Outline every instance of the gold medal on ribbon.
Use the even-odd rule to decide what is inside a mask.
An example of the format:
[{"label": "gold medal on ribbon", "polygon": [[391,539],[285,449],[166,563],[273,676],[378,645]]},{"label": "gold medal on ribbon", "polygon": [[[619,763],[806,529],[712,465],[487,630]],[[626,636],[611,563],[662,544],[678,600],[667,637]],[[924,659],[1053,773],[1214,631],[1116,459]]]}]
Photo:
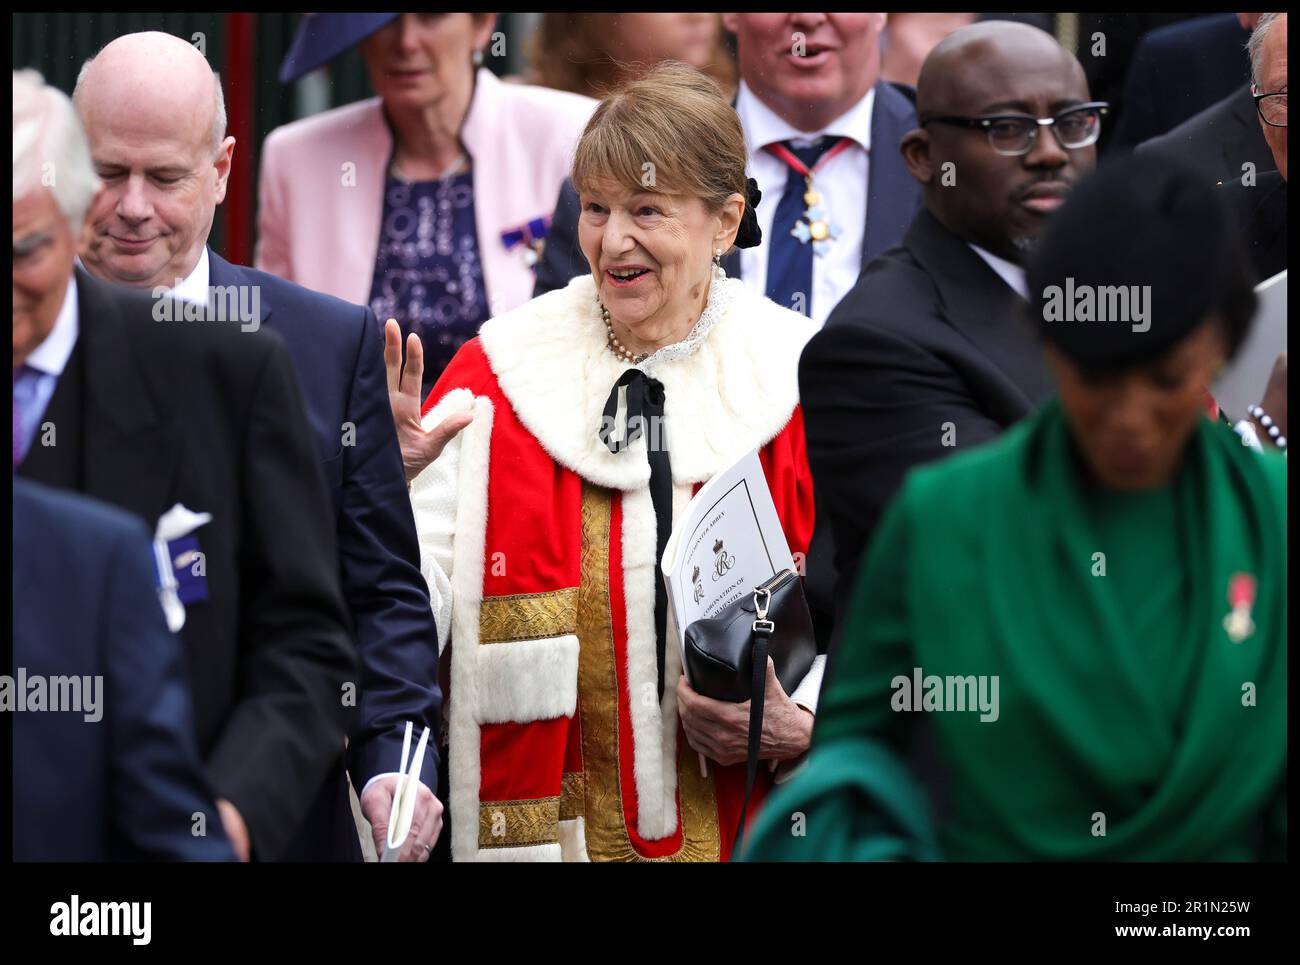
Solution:
[{"label": "gold medal on ribbon", "polygon": [[814,184],[813,174],[829,160],[852,144],[851,138],[842,137],[837,144],[824,154],[811,169],[802,161],[783,143],[768,145],[765,149],[777,156],[796,172],[803,175],[805,183],[803,198],[805,210],[790,230],[790,235],[803,244],[811,244],[816,256],[824,256],[829,253],[832,244],[841,234],[841,230],[831,219],[828,213],[822,206],[823,199]]}]

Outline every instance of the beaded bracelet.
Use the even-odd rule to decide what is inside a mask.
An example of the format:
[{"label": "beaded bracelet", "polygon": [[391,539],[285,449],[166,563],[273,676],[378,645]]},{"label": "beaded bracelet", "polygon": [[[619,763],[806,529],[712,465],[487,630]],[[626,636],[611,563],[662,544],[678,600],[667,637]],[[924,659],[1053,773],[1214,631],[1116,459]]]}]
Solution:
[{"label": "beaded bracelet", "polygon": [[1287,439],[1269,415],[1264,411],[1260,405],[1256,404],[1248,406],[1247,410],[1249,415],[1257,420],[1267,433],[1272,443],[1280,450],[1285,450],[1287,446]]}]

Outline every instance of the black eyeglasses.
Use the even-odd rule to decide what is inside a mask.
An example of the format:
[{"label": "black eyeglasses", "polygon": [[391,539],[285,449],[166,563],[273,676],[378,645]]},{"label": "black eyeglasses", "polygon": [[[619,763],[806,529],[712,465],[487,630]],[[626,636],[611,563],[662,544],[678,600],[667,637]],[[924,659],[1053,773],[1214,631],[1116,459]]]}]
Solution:
[{"label": "black eyeglasses", "polygon": [[1037,118],[1030,115],[1013,113],[974,117],[952,116],[934,116],[921,121],[922,126],[931,123],[942,123],[986,130],[992,150],[1003,156],[1021,156],[1030,152],[1036,142],[1041,128],[1050,127],[1061,148],[1072,150],[1090,146],[1099,139],[1102,118],[1109,110],[1108,102],[1087,102],[1067,109],[1050,118]]},{"label": "black eyeglasses", "polygon": [[1263,121],[1270,126],[1281,128],[1287,128],[1287,92],[1272,92],[1252,94],[1258,111]]}]

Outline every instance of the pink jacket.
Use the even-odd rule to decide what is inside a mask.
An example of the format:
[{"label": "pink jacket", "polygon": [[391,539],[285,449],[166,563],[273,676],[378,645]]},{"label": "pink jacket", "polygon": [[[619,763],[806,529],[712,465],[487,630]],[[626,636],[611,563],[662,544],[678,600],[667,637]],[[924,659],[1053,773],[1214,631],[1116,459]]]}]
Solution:
[{"label": "pink jacket", "polygon": [[[378,247],[386,172],[393,140],[377,97],[296,121],[273,131],[262,145],[256,267],[310,288],[359,304],[368,303]],[[507,251],[502,234],[541,216],[549,219],[572,161],[573,150],[596,103],[587,97],[540,87],[503,82],[481,67],[461,138],[473,162],[478,245],[492,316],[514,308],[531,299],[534,277],[524,258],[524,244]]]}]

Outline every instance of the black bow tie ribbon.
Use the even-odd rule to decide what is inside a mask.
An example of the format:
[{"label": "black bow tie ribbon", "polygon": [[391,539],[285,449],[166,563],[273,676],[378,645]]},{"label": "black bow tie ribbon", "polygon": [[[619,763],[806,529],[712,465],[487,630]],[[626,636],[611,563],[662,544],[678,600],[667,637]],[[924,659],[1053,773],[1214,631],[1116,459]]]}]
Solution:
[{"label": "black bow tie ribbon", "polygon": [[[601,441],[613,454],[623,451],[647,430],[647,457],[650,469],[649,489],[656,518],[656,552],[653,576],[655,587],[655,620],[658,698],[662,704],[664,691],[667,594],[659,567],[671,532],[672,516],[672,475],[663,422],[665,395],[662,383],[636,368],[626,371],[614,385],[604,408],[602,424],[598,434]],[[620,397],[624,399],[620,421]]]}]

